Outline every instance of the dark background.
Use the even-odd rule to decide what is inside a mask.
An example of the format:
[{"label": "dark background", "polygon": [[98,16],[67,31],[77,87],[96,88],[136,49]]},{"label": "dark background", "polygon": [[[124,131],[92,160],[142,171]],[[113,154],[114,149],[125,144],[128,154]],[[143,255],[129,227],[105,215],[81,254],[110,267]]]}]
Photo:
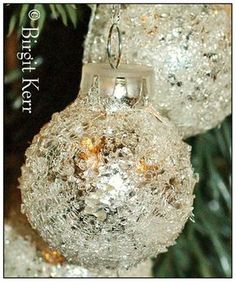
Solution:
[{"label": "dark background", "polygon": [[[80,5],[80,14],[78,28],[74,29],[72,25],[66,27],[61,21],[57,20],[46,22],[37,44],[32,50],[32,55],[34,58],[38,56],[42,57],[42,63],[33,74],[33,78],[39,77],[40,91],[33,90],[32,101],[32,114],[22,113],[21,106],[15,109],[14,104],[17,99],[21,98],[21,78],[17,79],[10,84],[6,84],[4,89],[5,107],[4,115],[5,119],[5,130],[4,128],[5,142],[5,196],[6,202],[11,195],[16,193],[15,198],[20,196],[19,191],[14,191],[17,184],[17,179],[20,175],[20,167],[24,161],[24,153],[36,133],[38,133],[41,127],[50,120],[52,114],[63,109],[76,98],[79,88],[82,64],[83,46],[83,42],[87,32],[90,13],[90,8],[86,5]],[[12,33],[10,37],[7,36],[9,21],[12,14],[16,9],[20,9],[22,5],[5,6],[4,18],[5,50],[5,73],[8,73],[16,68],[21,68],[20,61],[17,60],[16,53],[20,45],[20,38],[18,38],[17,32]],[[5,207],[6,211],[8,207],[6,203]]]}]

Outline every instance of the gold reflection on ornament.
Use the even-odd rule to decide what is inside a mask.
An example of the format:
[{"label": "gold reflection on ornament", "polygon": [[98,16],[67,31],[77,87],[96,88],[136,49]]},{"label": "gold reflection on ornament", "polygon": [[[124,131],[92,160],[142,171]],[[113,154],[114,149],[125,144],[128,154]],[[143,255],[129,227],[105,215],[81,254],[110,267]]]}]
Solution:
[{"label": "gold reflection on ornament", "polygon": [[106,144],[106,140],[105,136],[100,137],[99,139],[99,143],[96,142],[97,139],[93,137],[93,138],[87,137],[89,136],[85,136],[81,138],[80,144],[83,149],[83,151],[79,153],[79,159],[84,160],[91,162],[92,160],[92,164],[90,164],[90,165],[93,170],[97,170],[99,162],[102,160],[101,154],[100,153],[104,148]]},{"label": "gold reflection on ornament", "polygon": [[58,251],[49,249],[49,248],[46,249],[42,251],[42,256],[43,258],[46,262],[54,265],[63,263],[65,260],[65,259]]},{"label": "gold reflection on ornament", "polygon": [[91,139],[88,137],[83,137],[81,140],[81,146],[87,148],[90,152],[94,147],[94,146]]},{"label": "gold reflection on ornament", "polygon": [[138,172],[142,173],[148,171],[155,171],[159,170],[159,166],[157,165],[150,165],[146,163],[144,159],[141,159],[139,164],[138,167]]},{"label": "gold reflection on ornament", "polygon": [[103,136],[100,138],[100,142],[96,145],[93,143],[96,143],[95,140],[88,137],[83,137],[80,142],[81,146],[85,148],[87,152],[87,155],[84,153],[86,155],[83,155],[83,159],[87,157],[86,156],[91,155],[95,155],[99,154],[104,147],[106,143],[106,139],[105,136]]}]

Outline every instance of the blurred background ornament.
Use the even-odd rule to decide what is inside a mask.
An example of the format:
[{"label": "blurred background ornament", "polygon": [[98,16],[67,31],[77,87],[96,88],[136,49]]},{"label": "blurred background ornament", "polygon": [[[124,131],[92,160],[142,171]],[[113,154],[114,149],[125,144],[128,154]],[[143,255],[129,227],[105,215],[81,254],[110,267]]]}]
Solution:
[{"label": "blurred background ornament", "polygon": [[5,277],[82,277],[152,277],[152,263],[150,259],[129,270],[124,270],[118,273],[106,270],[103,272],[97,272],[94,270],[88,270],[78,265],[70,264],[64,258],[58,251],[52,250],[47,245],[31,227],[25,216],[20,213],[14,204],[10,209],[7,220],[4,227],[5,237],[5,244],[4,253],[5,257],[4,266],[4,271]]},{"label": "blurred background ornament", "polygon": [[15,210],[12,207],[8,219],[5,223],[4,229],[5,231],[5,241],[4,256],[5,254],[4,271],[5,277],[93,277],[93,274],[84,268],[77,265],[68,264],[59,252],[51,250],[47,245],[30,226],[25,217]]},{"label": "blurred background ornament", "polygon": [[70,262],[77,263],[85,267],[100,270],[108,269],[121,270],[134,266],[151,256],[167,251],[167,247],[174,244],[176,239],[182,230],[187,220],[192,215],[193,189],[197,180],[190,162],[190,146],[182,141],[175,128],[167,119],[160,116],[148,103],[153,88],[153,73],[150,68],[142,66],[124,65],[117,70],[102,64],[90,64],[84,66],[79,97],[62,112],[53,114],[51,121],[42,128],[39,134],[35,136],[31,145],[26,152],[26,161],[23,167],[20,182],[22,197],[22,212],[26,214],[30,223],[51,246],[61,252]]},{"label": "blurred background ornament", "polygon": [[[231,16],[230,5],[208,5],[204,4],[192,5],[187,4],[179,5],[167,5],[163,4],[151,5],[126,5],[121,5],[121,18],[120,25],[123,41],[123,47],[122,62],[153,66],[155,72],[156,82],[155,95],[152,96],[152,104],[161,114],[168,117],[178,128],[181,135],[186,138],[203,132],[218,125],[231,111]],[[106,38],[110,24],[110,13],[111,5],[99,5],[97,9],[93,11],[85,44],[83,63],[94,62],[106,62]]]}]

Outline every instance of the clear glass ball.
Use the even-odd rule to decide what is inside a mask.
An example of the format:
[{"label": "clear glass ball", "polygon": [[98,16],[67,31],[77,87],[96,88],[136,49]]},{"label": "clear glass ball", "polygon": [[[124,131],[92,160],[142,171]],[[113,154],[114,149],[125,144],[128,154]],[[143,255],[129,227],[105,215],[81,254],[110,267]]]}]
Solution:
[{"label": "clear glass ball", "polygon": [[175,128],[167,119],[159,117],[148,108],[132,108],[114,99],[105,99],[94,94],[84,98],[78,98],[62,112],[53,114],[51,121],[43,127],[35,137],[26,152],[26,161],[22,169],[22,175],[20,179],[20,187],[22,195],[22,210],[27,216],[30,223],[51,246],[61,252],[69,262],[77,263],[87,268],[106,269],[104,268],[117,269],[128,268],[137,264],[147,258],[166,251],[168,247],[174,243],[192,212],[193,198],[193,190],[196,180],[190,161],[190,147],[181,140]]}]

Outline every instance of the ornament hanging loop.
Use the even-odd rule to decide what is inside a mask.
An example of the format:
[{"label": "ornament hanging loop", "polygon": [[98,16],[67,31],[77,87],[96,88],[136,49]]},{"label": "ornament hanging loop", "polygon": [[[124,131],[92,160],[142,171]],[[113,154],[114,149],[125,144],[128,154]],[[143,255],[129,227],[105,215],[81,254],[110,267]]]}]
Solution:
[{"label": "ornament hanging loop", "polygon": [[[120,63],[121,57],[121,51],[122,47],[121,38],[121,33],[119,28],[117,24],[118,23],[113,23],[109,31],[108,39],[107,44],[107,50],[108,60],[110,65],[113,69],[117,69]],[[114,31],[117,32],[118,40],[118,49],[117,56],[114,57],[112,54],[111,47],[112,35]]]},{"label": "ornament hanging loop", "polygon": [[[120,16],[121,5],[119,4],[113,4],[111,10],[111,25],[108,36],[107,45],[107,54],[109,63],[112,69],[117,69],[120,63],[121,57],[122,42],[121,37],[121,33],[119,28]],[[118,43],[117,50],[116,49],[117,53],[116,55],[113,54],[111,48],[112,50],[111,44],[112,46],[112,35],[115,33],[117,33],[117,38],[118,40],[117,45]]]}]

